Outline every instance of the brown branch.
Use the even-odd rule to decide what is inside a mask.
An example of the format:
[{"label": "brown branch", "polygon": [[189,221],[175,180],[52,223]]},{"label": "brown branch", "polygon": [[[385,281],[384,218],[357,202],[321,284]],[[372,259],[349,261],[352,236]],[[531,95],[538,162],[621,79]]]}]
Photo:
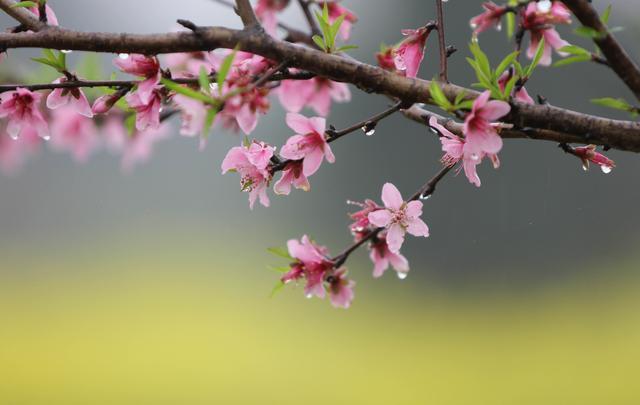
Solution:
[{"label": "brown branch", "polygon": [[240,17],[245,27],[259,27],[260,24],[256,16],[252,6],[249,0],[236,0],[236,12]]},{"label": "brown branch", "polygon": [[586,0],[562,0],[584,26],[591,28],[601,34],[593,39],[606,58],[611,68],[629,88],[634,94],[637,99],[640,100],[640,67],[634,62],[626,51],[609,31],[592,5]]},{"label": "brown branch", "polygon": [[437,18],[437,26],[439,49],[440,68],[440,72],[439,77],[442,82],[448,82],[447,67],[447,49],[445,39],[445,27],[443,11],[443,0],[436,0]]},{"label": "brown branch", "polygon": [[[427,198],[434,194],[438,183],[452,170],[453,166],[445,166],[440,171],[421,187],[407,200],[410,201]],[[334,268],[338,268],[344,264],[350,255],[360,247],[377,236],[381,232],[386,228],[379,227],[371,230],[362,237],[356,242],[347,248],[332,260],[334,264]]]},{"label": "brown branch", "polygon": [[[136,34],[87,33],[63,29],[49,29],[36,33],[18,33],[14,34],[0,33],[0,48],[25,48],[29,47],[99,52],[156,54],[161,53],[190,52],[209,50],[217,48],[234,48],[237,44],[241,50],[259,55],[277,62],[289,60],[291,66],[337,81],[350,83],[368,92],[383,94],[408,103],[418,102],[433,104],[429,89],[431,81],[407,78],[352,59],[277,40],[263,33],[217,27],[200,27],[198,34],[187,32],[144,35]],[[512,112],[504,120],[513,124],[518,128],[534,128],[569,134],[584,143],[607,144],[616,149],[640,152],[640,123],[615,120],[585,114],[548,105],[530,105],[514,101],[512,105]],[[478,92],[451,84],[443,84],[442,89],[448,99],[454,100],[457,95],[464,92],[466,98],[477,98]]]},{"label": "brown branch", "polygon": [[44,22],[39,20],[36,16],[27,9],[23,7],[15,7],[16,1],[12,0],[0,0],[0,9],[20,23],[22,25],[30,30],[35,31],[39,31],[47,27],[46,20]]}]

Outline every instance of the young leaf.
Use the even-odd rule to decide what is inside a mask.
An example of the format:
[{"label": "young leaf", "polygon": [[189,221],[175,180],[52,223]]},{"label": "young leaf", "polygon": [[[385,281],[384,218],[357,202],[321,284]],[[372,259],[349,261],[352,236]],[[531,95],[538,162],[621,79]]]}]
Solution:
[{"label": "young leaf", "polygon": [[335,52],[344,52],[349,50],[356,49],[359,47],[355,45],[343,45],[336,49]]},{"label": "young leaf", "polygon": [[215,121],[218,112],[218,108],[214,107],[208,110],[203,127],[203,130],[202,137],[206,139],[208,136],[210,130]]},{"label": "young leaf", "polygon": [[284,258],[291,260],[293,260],[293,257],[291,257],[286,249],[278,247],[271,247],[266,250],[276,256]]},{"label": "young leaf", "polygon": [[200,92],[184,86],[162,77],[161,82],[165,87],[174,92],[196,100],[201,101],[208,104],[216,105],[218,101]]},{"label": "young leaf", "polygon": [[494,78],[498,79],[502,73],[506,71],[509,66],[513,64],[519,53],[519,51],[515,51],[505,57],[498,66],[495,72]]},{"label": "young leaf", "polygon": [[210,81],[205,67],[201,66],[199,73],[198,81],[199,83],[200,89],[205,92],[210,92]]},{"label": "young leaf", "polygon": [[437,81],[433,80],[430,85],[430,95],[434,102],[441,108],[448,111],[452,109],[452,105],[445,95]]},{"label": "young leaf", "polygon": [[525,73],[525,77],[529,78],[539,63],[543,55],[545,46],[545,42],[544,38],[541,38],[539,43],[534,57],[532,62],[527,68]]},{"label": "young leaf", "polygon": [[583,62],[591,60],[591,56],[589,55],[578,55],[576,56],[568,57],[560,60],[554,63],[553,66],[556,67],[566,66],[567,65],[579,62]]},{"label": "young leaf", "polygon": [[612,9],[612,5],[609,5],[605,10],[601,16],[600,18],[602,22],[605,26],[608,25],[609,20]]},{"label": "young leaf", "polygon": [[280,281],[279,280],[272,290],[270,294],[270,298],[272,298],[279,292],[284,288],[285,284],[284,282]]},{"label": "young leaf", "polygon": [[604,97],[605,98],[592,99],[591,102],[598,105],[619,110],[627,111],[632,112],[637,109],[631,105],[625,100],[620,98]]},{"label": "young leaf", "polygon": [[29,8],[38,6],[38,3],[37,3],[33,1],[22,1],[12,5],[11,7],[16,8],[22,7],[25,8]]},{"label": "young leaf", "polygon": [[230,54],[226,56],[222,62],[219,70],[217,73],[217,82],[218,90],[219,94],[222,94],[224,82],[226,81],[228,75],[231,68],[237,52],[239,46],[236,46]]},{"label": "young leaf", "polygon": [[327,50],[327,46],[326,46],[323,38],[318,35],[313,35],[312,39],[314,42],[318,47],[326,52]]}]

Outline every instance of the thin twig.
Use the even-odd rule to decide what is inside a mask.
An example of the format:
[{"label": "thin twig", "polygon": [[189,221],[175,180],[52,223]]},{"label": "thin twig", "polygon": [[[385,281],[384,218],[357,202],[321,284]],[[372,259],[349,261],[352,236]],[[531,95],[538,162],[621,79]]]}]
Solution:
[{"label": "thin twig", "polygon": [[443,82],[448,82],[447,65],[447,49],[445,39],[445,26],[443,8],[443,0],[436,0],[437,18],[437,26],[439,47],[440,61],[440,80]]},{"label": "thin twig", "polygon": [[14,7],[18,3],[13,0],[0,0],[0,9],[20,23],[22,25],[30,30],[35,31],[39,31],[47,27],[46,22],[41,21],[31,12],[27,9],[23,7]]},{"label": "thin twig", "polygon": [[245,27],[249,28],[250,27],[254,27],[261,26],[255,14],[252,6],[249,0],[236,0],[236,9],[237,13],[240,17]]},{"label": "thin twig", "polygon": [[320,30],[313,14],[311,10],[311,4],[313,3],[306,0],[298,0],[300,6],[307,21],[313,35],[322,35]]}]

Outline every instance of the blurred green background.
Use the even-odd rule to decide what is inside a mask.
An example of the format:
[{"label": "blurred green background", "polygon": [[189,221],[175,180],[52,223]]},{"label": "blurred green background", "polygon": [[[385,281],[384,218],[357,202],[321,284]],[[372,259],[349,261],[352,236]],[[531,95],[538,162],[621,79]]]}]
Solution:
[{"label": "blurred green background", "polygon": [[[118,161],[104,152],[83,166],[50,151],[29,162],[18,176],[0,178],[0,404],[296,404],[300,403],[389,404],[640,404],[640,290],[638,157],[613,150],[609,154],[619,165],[611,175],[582,171],[578,161],[560,152],[554,144],[516,140],[505,143],[500,171],[481,166],[482,189],[475,189],[461,176],[446,179],[424,209],[433,236],[427,240],[407,240],[406,255],[413,266],[408,280],[400,281],[391,274],[373,281],[371,265],[361,251],[349,263],[350,275],[357,280],[356,299],[350,311],[335,310],[325,301],[305,299],[300,288],[288,288],[272,299],[268,296],[278,276],[266,267],[282,263],[264,250],[307,232],[335,253],[349,242],[346,199],[378,198],[382,183],[392,180],[407,195],[438,169],[439,144],[424,128],[396,116],[382,123],[373,137],[354,135],[335,145],[337,163],[325,166],[312,180],[313,192],[272,199],[272,208],[249,211],[245,194],[239,193],[236,176],[219,176],[219,165],[227,150],[241,141],[235,134],[215,133],[206,151],[197,152],[197,141],[176,136],[158,147],[151,162],[129,175],[120,174]],[[176,18],[189,18],[200,24],[238,25],[237,16],[206,0],[140,2],[50,1],[63,25],[84,30],[160,32],[171,28]],[[589,98],[609,96],[632,98],[612,73],[594,64],[539,71],[527,87],[532,94],[544,94],[554,104],[615,117],[614,113],[589,104]],[[399,29],[419,26],[434,16],[431,1],[344,0],[362,18],[352,41],[360,46],[353,55],[369,62],[379,43],[399,40]],[[448,41],[461,49],[452,59],[451,80],[467,85],[473,80],[464,60],[470,33],[468,19],[479,12],[481,1],[448,1]],[[385,107],[387,100],[354,91],[354,101],[346,106],[334,105],[329,121],[340,129]],[[619,37],[637,57],[638,3],[615,0],[612,24],[625,26]],[[290,133],[274,100],[274,113],[263,119],[254,136],[280,145]],[[482,35],[481,44],[496,60],[511,48],[502,32]],[[422,77],[431,77],[437,69],[434,38],[430,40]],[[12,52],[6,67],[23,68],[28,53]],[[294,5],[284,14],[289,24],[305,27]],[[562,34],[568,41],[588,45],[563,28]],[[609,3],[594,1],[600,10]]]}]

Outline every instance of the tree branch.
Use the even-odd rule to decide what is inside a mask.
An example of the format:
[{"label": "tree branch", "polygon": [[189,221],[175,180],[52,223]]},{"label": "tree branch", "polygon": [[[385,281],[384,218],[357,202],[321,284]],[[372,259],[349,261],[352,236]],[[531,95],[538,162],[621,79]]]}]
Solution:
[{"label": "tree branch", "polygon": [[447,49],[445,39],[445,27],[443,11],[443,0],[436,0],[437,18],[437,27],[439,47],[440,71],[440,80],[443,82],[448,82],[447,67]]},{"label": "tree branch", "polygon": [[311,10],[310,6],[310,2],[306,0],[298,0],[300,6],[307,21],[313,35],[321,35],[321,32]]},{"label": "tree branch", "polygon": [[27,9],[23,7],[15,7],[16,1],[12,0],[0,0],[0,8],[7,14],[13,18],[25,27],[33,31],[39,31],[47,27],[46,22],[41,21],[32,13]]},{"label": "tree branch", "polygon": [[[433,104],[429,91],[430,81],[426,80],[407,78],[352,59],[326,53],[306,47],[278,40],[259,32],[250,32],[219,27],[200,27],[198,34],[187,32],[143,35],[82,32],[63,29],[49,29],[36,33],[0,33],[0,48],[25,48],[29,47],[99,52],[152,54],[203,51],[219,48],[234,48],[237,44],[241,50],[259,55],[277,62],[289,60],[292,67],[308,71],[332,80],[350,83],[365,91],[383,94],[408,103],[419,102]],[[512,111],[503,121],[515,124],[516,129],[533,128],[568,134],[576,137],[576,141],[584,143],[607,144],[616,149],[640,152],[640,123],[615,120],[585,114],[548,105],[530,105],[512,101]],[[479,92],[451,84],[443,84],[442,89],[448,99],[454,100],[457,95],[464,92],[466,98],[470,99],[478,96]]]},{"label": "tree branch", "polygon": [[252,6],[249,0],[236,0],[236,10],[242,21],[245,27],[249,28],[250,27],[254,27],[261,26],[256,16]]},{"label": "tree branch", "polygon": [[637,99],[640,100],[640,69],[611,33],[610,33],[598,14],[588,0],[562,0],[584,26],[592,28],[603,35],[593,38],[594,41],[608,61],[609,65],[634,94]]}]

